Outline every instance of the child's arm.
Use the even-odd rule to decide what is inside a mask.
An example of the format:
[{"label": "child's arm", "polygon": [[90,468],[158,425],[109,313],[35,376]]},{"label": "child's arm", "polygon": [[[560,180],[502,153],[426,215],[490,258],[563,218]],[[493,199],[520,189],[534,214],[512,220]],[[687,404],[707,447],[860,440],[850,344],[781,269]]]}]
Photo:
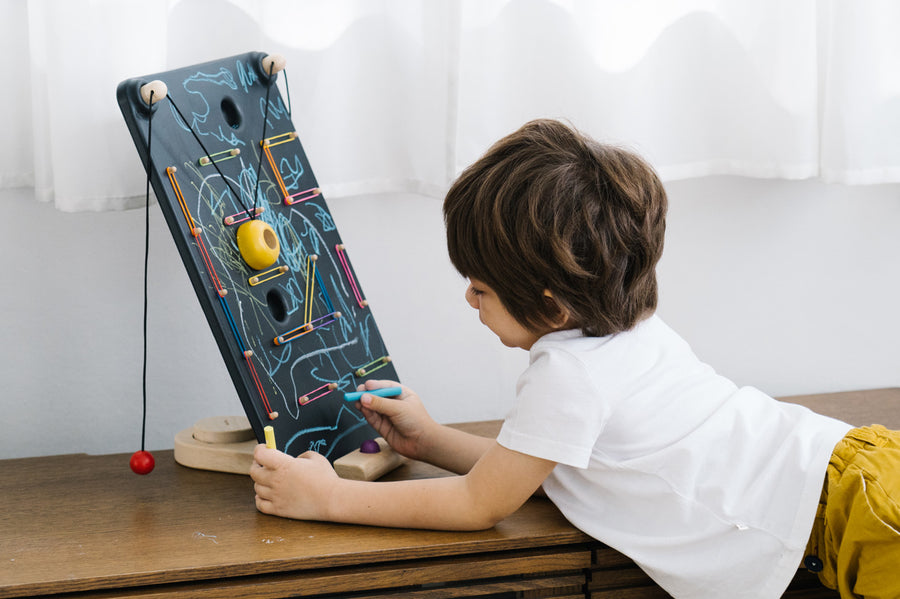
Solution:
[{"label": "child's arm", "polygon": [[432,479],[389,482],[350,481],[337,477],[327,460],[318,454],[309,451],[296,459],[260,444],[256,449],[251,475],[255,483],[257,508],[262,512],[297,519],[321,520],[371,525],[448,530],[475,530],[489,528],[520,507],[538,487],[554,467],[555,463],[509,450],[492,441],[491,446],[466,475]]}]

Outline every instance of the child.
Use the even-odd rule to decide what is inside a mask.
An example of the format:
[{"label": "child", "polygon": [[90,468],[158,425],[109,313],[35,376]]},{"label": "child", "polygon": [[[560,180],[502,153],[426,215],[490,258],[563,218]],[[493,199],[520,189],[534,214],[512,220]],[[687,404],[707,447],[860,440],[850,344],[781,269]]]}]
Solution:
[{"label": "child", "polygon": [[[654,314],[657,302],[656,264],[662,254],[667,200],[661,183],[646,162],[626,151],[600,144],[556,121],[533,121],[497,143],[453,184],[443,205],[452,264],[471,282],[465,296],[484,324],[506,345],[530,351],[530,365],[518,380],[516,401],[496,440],[483,439],[437,424],[428,416],[418,396],[407,387],[397,400],[363,395],[360,408],[369,422],[400,454],[455,471],[460,477],[377,483],[339,480],[325,458],[309,451],[297,458],[258,446],[252,471],[259,510],[285,517],[428,529],[471,530],[490,527],[517,509],[540,486],[570,522],[588,534],[627,555],[675,597],[780,597],[802,562],[845,596],[900,598],[900,435],[877,426],[860,430],[795,405],[780,403],[752,388],[739,388],[696,359],[687,345]],[[366,390],[389,385],[389,381],[367,381]]]}]

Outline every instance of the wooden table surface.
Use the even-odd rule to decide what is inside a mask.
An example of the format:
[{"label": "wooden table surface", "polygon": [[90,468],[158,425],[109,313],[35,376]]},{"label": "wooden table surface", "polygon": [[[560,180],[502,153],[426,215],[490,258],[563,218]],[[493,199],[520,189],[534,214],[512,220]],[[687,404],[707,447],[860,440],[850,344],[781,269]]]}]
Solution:
[{"label": "wooden table surface", "polygon": [[[442,576],[461,565],[453,563],[453,556],[519,551],[526,556],[537,548],[600,545],[570,526],[547,499],[534,498],[491,530],[463,533],[392,529],[287,520],[261,514],[255,509],[252,482],[247,476],[189,469],[175,463],[171,451],[156,452],[157,468],[148,476],[136,476],[128,468],[128,454],[99,456],[79,454],[0,461],[0,597],[41,596],[57,593],[183,583],[239,577],[291,572],[293,576],[327,568],[346,576],[375,576],[371,565],[429,558],[452,559],[432,565],[445,570],[427,575]],[[858,425],[878,422],[900,430],[900,388],[785,398]],[[560,564],[558,569],[630,567],[610,549],[593,550],[587,564],[581,556]],[[444,476],[447,472],[412,461],[386,477],[392,479]],[[495,435],[499,421],[458,425],[477,434]],[[327,593],[328,579],[320,577],[307,584],[320,584]],[[536,569],[545,557],[534,555]],[[403,576],[395,568],[390,576]]]},{"label": "wooden table surface", "polygon": [[[189,469],[175,463],[172,451],[155,452],[157,464],[151,475],[137,476],[128,469],[129,455],[91,455],[79,454],[0,461],[0,597],[35,595],[148,584],[155,584],[365,564],[379,562],[589,542],[589,538],[571,527],[547,499],[535,498],[491,530],[467,533],[391,529],[289,520],[261,514],[255,508],[252,482],[247,476]],[[417,478],[448,475],[445,471],[417,462],[409,462],[385,478]],[[494,431],[500,423],[485,423],[469,428]]]}]

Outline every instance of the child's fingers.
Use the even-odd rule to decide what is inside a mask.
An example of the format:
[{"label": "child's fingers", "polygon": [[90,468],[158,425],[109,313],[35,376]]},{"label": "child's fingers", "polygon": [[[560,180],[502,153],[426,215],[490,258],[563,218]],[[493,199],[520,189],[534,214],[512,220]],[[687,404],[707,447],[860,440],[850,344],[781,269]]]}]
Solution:
[{"label": "child's fingers", "polygon": [[263,486],[258,483],[254,485],[255,497],[255,503],[258,510],[263,513],[276,515],[277,510],[275,502],[275,493],[273,489],[268,487]]},{"label": "child's fingers", "polygon": [[359,391],[363,391],[372,390],[389,387],[401,386],[397,381],[387,380],[382,380],[370,379],[359,385],[357,389]]},{"label": "child's fingers", "polygon": [[254,485],[254,491],[257,498],[258,499],[270,500],[273,492],[272,488],[265,485],[257,481]]},{"label": "child's fingers", "polygon": [[408,394],[409,390],[401,386],[398,382],[390,380],[374,380],[369,380],[358,386],[358,391],[363,392],[392,387],[399,387],[403,390],[400,395],[389,398],[383,398],[371,395],[364,395],[360,400],[361,405],[381,415],[389,417],[397,414],[403,409],[396,400],[402,398]]},{"label": "child's fingers", "polygon": [[330,464],[327,459],[322,455],[314,451],[307,451],[297,457],[299,458],[297,459],[306,460],[312,463],[319,463],[319,465],[326,464]]},{"label": "child's fingers", "polygon": [[[395,399],[401,397],[407,393],[407,389],[401,387],[398,382],[389,380],[378,380],[372,379],[362,383],[357,386],[357,392],[359,393],[374,392],[381,389],[396,387],[401,388],[403,392],[398,396],[391,396]],[[364,404],[360,401],[361,397],[354,402],[354,404],[357,408],[370,406],[368,402]]]},{"label": "child's fingers", "polygon": [[390,418],[398,415],[404,410],[404,405],[395,398],[385,398],[374,395],[365,394],[361,397],[360,402],[362,406],[380,415]]},{"label": "child's fingers", "polygon": [[259,511],[265,514],[272,514],[274,510],[272,502],[268,499],[262,497],[257,493],[255,500],[256,506]]},{"label": "child's fingers", "polygon": [[253,457],[255,463],[267,469],[277,469],[285,466],[293,460],[292,457],[278,450],[269,448],[264,444],[258,444],[254,450]]},{"label": "child's fingers", "polygon": [[372,389],[387,387],[392,386],[397,386],[400,384],[396,381],[384,379],[369,379],[363,383],[359,386],[359,390]]}]

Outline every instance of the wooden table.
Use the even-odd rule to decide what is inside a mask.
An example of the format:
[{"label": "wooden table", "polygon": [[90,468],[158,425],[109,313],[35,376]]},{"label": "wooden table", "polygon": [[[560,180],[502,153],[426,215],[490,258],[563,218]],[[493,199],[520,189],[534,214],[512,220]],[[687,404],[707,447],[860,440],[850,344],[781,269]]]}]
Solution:
[{"label": "wooden table", "polygon": [[[65,595],[67,599],[126,597],[161,598],[184,597],[281,597],[296,596],[373,597],[402,596],[426,598],[449,597],[667,597],[630,560],[572,528],[548,500],[536,497],[490,531],[464,533],[417,531],[294,521],[259,514],[255,509],[251,482],[247,476],[192,470],[176,464],[170,452],[156,452],[157,467],[149,476],[135,476],[128,468],[128,455],[69,455],[0,461],[0,597]],[[867,392],[798,398],[800,403],[846,408],[856,405],[867,420],[877,415],[885,425],[900,429],[900,388]],[[786,597],[833,597],[802,571]],[[414,461],[391,474],[389,478],[416,478],[447,475],[443,471]],[[494,434],[499,422],[459,425],[478,434]]]}]

